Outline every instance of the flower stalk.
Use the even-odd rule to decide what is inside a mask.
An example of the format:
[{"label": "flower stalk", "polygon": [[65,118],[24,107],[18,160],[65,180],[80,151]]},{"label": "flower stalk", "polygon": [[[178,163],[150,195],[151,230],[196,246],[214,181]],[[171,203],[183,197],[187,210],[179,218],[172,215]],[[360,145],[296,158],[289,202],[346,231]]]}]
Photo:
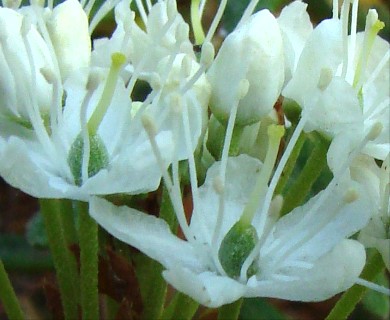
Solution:
[{"label": "flower stalk", "polygon": [[98,227],[96,222],[89,216],[88,207],[88,203],[82,202],[78,202],[77,205],[79,216],[79,221],[80,225],[79,229],[80,259],[80,278],[81,302],[83,319],[99,319],[98,288]]},{"label": "flower stalk", "polygon": [[65,239],[61,216],[59,200],[47,199],[40,199],[41,212],[45,225],[50,248],[56,271],[64,312],[65,319],[76,319],[78,316],[78,299],[79,293],[77,267],[76,260],[70,251],[67,243]]},{"label": "flower stalk", "polygon": [[13,288],[5,269],[2,261],[0,259],[0,300],[4,307],[6,313],[9,319],[25,319],[25,316],[22,310]]}]

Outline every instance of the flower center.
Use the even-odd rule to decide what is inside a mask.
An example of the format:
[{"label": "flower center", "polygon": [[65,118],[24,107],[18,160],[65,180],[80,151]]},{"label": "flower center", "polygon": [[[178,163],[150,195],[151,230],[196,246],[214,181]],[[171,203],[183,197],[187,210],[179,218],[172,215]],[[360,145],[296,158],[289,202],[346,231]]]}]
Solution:
[{"label": "flower center", "polygon": [[[89,151],[88,174],[88,178],[94,176],[101,170],[107,167],[109,163],[109,158],[107,150],[101,138],[96,134],[89,136]],[[82,134],[79,134],[73,143],[70,150],[68,157],[68,163],[76,185],[81,186],[83,182],[82,173],[84,150],[84,138]]]},{"label": "flower center", "polygon": [[[268,129],[269,143],[267,154],[255,187],[239,221],[233,225],[233,226],[225,236],[218,251],[218,256],[220,263],[226,274],[233,278],[237,278],[241,276],[242,266],[255,247],[259,240],[256,229],[251,223],[256,212],[259,207],[260,203],[264,198],[267,190],[269,180],[272,174],[278,152],[280,140],[284,134],[284,127],[271,124]],[[253,260],[246,272],[246,276],[250,277],[258,272],[255,259]]]},{"label": "flower center", "polygon": [[[251,224],[249,225],[241,221],[236,222],[226,235],[221,244],[218,254],[219,259],[222,266],[227,275],[233,278],[237,278],[240,276],[241,268],[246,259],[254,248],[258,240],[257,232]],[[254,261],[247,272],[247,277],[250,277],[258,272],[257,267]]]},{"label": "flower center", "polygon": [[93,92],[98,87],[98,81],[92,73],[87,84],[88,91],[81,108],[81,125],[82,129],[80,133],[72,144],[69,152],[67,161],[74,179],[75,184],[80,186],[89,178],[95,175],[101,170],[107,167],[109,163],[109,156],[103,141],[97,132],[107,110],[112,100],[115,90],[120,71],[126,60],[125,55],[115,52],[112,56],[112,62],[102,95],[88,123],[86,123],[86,113],[89,102]]}]

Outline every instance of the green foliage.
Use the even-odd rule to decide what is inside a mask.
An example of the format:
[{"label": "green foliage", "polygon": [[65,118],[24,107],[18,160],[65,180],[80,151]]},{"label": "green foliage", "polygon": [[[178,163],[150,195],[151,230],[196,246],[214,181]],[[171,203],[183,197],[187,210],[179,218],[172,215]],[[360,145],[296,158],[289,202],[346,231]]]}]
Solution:
[{"label": "green foliage", "polygon": [[39,213],[35,215],[34,215],[27,225],[26,238],[28,242],[31,246],[33,246],[41,248],[47,248],[48,246],[48,241],[42,217]]}]

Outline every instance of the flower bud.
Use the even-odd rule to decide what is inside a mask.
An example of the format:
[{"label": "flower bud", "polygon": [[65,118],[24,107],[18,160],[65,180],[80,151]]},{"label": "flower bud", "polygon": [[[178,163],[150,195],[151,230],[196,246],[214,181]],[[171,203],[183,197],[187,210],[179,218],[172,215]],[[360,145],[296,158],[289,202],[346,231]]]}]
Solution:
[{"label": "flower bud", "polygon": [[[40,72],[40,69],[52,68],[50,52],[44,40],[34,26],[22,21],[26,18],[15,10],[0,7],[0,104],[1,108],[0,113],[10,115],[23,122],[29,122],[29,111],[26,109],[31,108],[31,102],[28,96],[28,92],[33,92],[36,98],[37,106],[41,114],[44,115],[49,113],[51,97],[51,86]],[[34,65],[30,66],[30,61],[33,61]],[[21,28],[24,24],[25,28]]]},{"label": "flower bud", "polygon": [[91,43],[88,28],[88,18],[81,5],[77,0],[67,0],[54,8],[51,18],[48,23],[48,27],[55,51],[58,59],[61,75],[63,80],[74,71],[80,68],[86,67],[90,64],[91,48]]},{"label": "flower bud", "polygon": [[[237,102],[237,98],[240,98],[236,123],[243,125],[255,123],[270,112],[279,96],[284,79],[284,67],[282,40],[279,27],[275,18],[268,10],[262,10],[251,17],[226,38],[214,62],[209,69],[207,76],[212,86],[211,109],[219,121],[226,122],[232,108]],[[248,93],[243,97],[239,94],[241,81],[246,78],[249,83]]]}]

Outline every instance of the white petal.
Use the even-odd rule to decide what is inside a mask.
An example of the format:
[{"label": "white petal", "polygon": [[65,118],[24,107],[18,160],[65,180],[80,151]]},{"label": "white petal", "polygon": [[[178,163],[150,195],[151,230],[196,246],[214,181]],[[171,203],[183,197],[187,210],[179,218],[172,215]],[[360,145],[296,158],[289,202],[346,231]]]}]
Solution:
[{"label": "white petal", "polygon": [[299,278],[295,280],[285,281],[274,279],[256,281],[253,276],[250,280],[248,286],[249,288],[246,297],[271,297],[296,301],[318,301],[325,300],[351,287],[359,276],[364,266],[366,257],[364,248],[359,242],[352,240],[343,240],[331,251],[316,261],[313,267],[309,270],[303,269],[300,273],[296,273],[291,275]]},{"label": "white petal", "polygon": [[185,268],[179,267],[174,267],[163,272],[163,275],[167,282],[169,283],[178,290],[186,294],[201,304],[211,308],[216,308],[226,304],[232,303],[242,297],[245,293],[246,287],[238,282],[230,278],[217,275],[211,272],[205,272],[197,274]]},{"label": "white petal", "polygon": [[75,0],[67,0],[54,8],[48,27],[54,48],[56,52],[60,68],[61,74],[63,80],[72,72],[80,68],[89,66],[91,51],[91,42],[88,29],[88,19],[79,1]]},{"label": "white petal", "polygon": [[88,199],[88,195],[82,192],[75,186],[61,177],[61,172],[59,167],[54,167],[45,154],[41,146],[33,142],[24,141],[16,137],[12,137],[7,141],[0,139],[0,172],[2,177],[11,185],[37,198],[67,198],[84,201]]},{"label": "white petal", "polygon": [[319,82],[322,69],[328,70],[334,74],[336,74],[337,67],[342,63],[342,42],[341,21],[333,19],[331,20],[325,20],[318,25],[311,34],[305,46],[299,59],[295,74],[291,80],[283,91],[284,96],[294,100],[304,108],[304,103],[307,98],[317,86]]},{"label": "white petal", "polygon": [[[342,240],[352,235],[364,227],[370,218],[371,213],[372,203],[362,186],[345,177],[329,194],[316,211],[312,211],[317,207],[317,203],[328,190],[326,189],[311,199],[304,205],[293,210],[293,211],[282,218],[276,223],[274,232],[270,235],[271,243],[264,245],[262,250],[264,251],[263,264],[260,260],[260,267],[271,273],[274,269],[289,265],[290,262],[297,261],[312,262],[324,255]],[[353,192],[354,201],[350,202],[346,198],[349,192]],[[280,241],[281,245],[275,245]],[[271,261],[276,261],[274,265]]]},{"label": "white petal", "polygon": [[171,268],[177,265],[190,268],[195,271],[203,271],[205,268],[202,258],[198,256],[198,251],[189,243],[180,239],[172,234],[167,223],[163,220],[128,207],[118,207],[105,200],[96,197],[91,199],[90,204],[90,214],[99,224],[111,234],[120,240],[133,246],[160,263],[167,268]]},{"label": "white petal", "polygon": [[[223,222],[221,229],[221,240],[223,235],[227,233],[235,222],[239,219],[255,185],[257,177],[261,167],[261,161],[243,154],[237,157],[230,157],[227,163],[225,189],[225,196],[226,201]],[[220,175],[221,162],[216,162],[208,170],[205,183],[199,189],[199,207],[194,210],[191,221],[191,227],[196,234],[203,235],[202,240],[210,245],[214,230],[218,214],[219,196],[216,192],[214,186],[216,177]]]},{"label": "white petal", "polygon": [[300,56],[306,42],[313,29],[313,27],[308,14],[306,10],[307,4],[300,1],[295,1],[283,8],[283,9],[278,19],[277,20],[281,30],[282,34],[284,48],[286,71],[285,80],[290,80],[296,68]]}]

